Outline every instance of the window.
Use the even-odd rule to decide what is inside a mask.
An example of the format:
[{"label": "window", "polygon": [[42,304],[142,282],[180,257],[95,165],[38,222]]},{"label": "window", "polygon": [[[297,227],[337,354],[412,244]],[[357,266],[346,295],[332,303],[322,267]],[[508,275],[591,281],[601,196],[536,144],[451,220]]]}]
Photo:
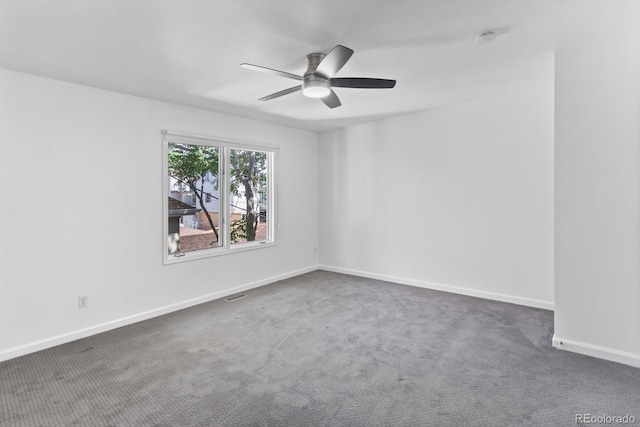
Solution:
[{"label": "window", "polygon": [[165,246],[164,251],[166,264],[188,259],[194,259],[231,253],[235,251],[259,248],[272,245],[274,241],[273,164],[276,147],[230,141],[163,131],[165,156],[164,226]]},{"label": "window", "polygon": [[268,223],[267,218],[261,218],[260,213],[261,209],[267,205],[268,161],[267,153],[252,150],[238,149],[229,149],[230,167],[230,199],[229,208],[231,225],[230,230],[230,244],[237,244],[257,240],[261,241],[268,239]]}]

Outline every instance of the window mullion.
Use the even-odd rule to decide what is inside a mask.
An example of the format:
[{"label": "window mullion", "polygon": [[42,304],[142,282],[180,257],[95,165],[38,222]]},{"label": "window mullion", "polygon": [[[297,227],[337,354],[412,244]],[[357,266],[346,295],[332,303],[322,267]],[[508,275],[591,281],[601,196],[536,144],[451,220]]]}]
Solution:
[{"label": "window mullion", "polygon": [[230,164],[230,149],[225,146],[221,147],[222,153],[222,182],[223,184],[220,189],[220,198],[222,205],[221,210],[223,217],[223,227],[222,231],[224,247],[229,250],[230,246],[230,170],[229,172]]},{"label": "window mullion", "polygon": [[274,153],[270,152],[267,156],[268,160],[267,179],[267,223],[269,231],[268,236],[271,240],[275,239],[276,228],[275,217],[276,219],[275,190],[275,185],[274,172],[275,168],[274,163]]}]

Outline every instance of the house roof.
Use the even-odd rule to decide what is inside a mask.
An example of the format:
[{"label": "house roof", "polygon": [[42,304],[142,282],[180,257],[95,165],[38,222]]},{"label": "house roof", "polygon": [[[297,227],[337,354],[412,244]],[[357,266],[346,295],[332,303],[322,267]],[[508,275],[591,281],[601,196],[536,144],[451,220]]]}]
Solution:
[{"label": "house roof", "polygon": [[185,215],[192,215],[202,210],[193,206],[171,197],[168,197],[168,213],[169,217],[177,217]]}]

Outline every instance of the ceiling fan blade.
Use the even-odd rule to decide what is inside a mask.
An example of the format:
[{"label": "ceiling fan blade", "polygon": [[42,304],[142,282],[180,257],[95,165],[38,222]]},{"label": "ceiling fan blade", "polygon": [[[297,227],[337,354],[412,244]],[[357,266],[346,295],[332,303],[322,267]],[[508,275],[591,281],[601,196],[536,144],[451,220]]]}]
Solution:
[{"label": "ceiling fan blade", "polygon": [[337,45],[324,57],[316,69],[315,74],[325,78],[329,78],[336,74],[347,62],[353,54],[353,50],[341,45]]},{"label": "ceiling fan blade", "polygon": [[331,78],[330,83],[332,87],[355,88],[378,89],[389,88],[393,88],[397,82],[395,80],[372,78]]},{"label": "ceiling fan blade", "polygon": [[243,63],[239,65],[244,68],[252,70],[266,73],[275,75],[292,79],[297,80],[302,80],[302,77],[297,75],[277,70],[269,68],[251,64]]},{"label": "ceiling fan blade", "polygon": [[341,106],[341,103],[335,92],[332,90],[330,90],[330,94],[323,98],[320,98],[324,104],[333,109],[334,108]]},{"label": "ceiling fan blade", "polygon": [[270,100],[289,94],[299,91],[303,87],[299,86],[296,86],[289,88],[272,94],[261,98],[258,100],[262,101],[266,101]]}]

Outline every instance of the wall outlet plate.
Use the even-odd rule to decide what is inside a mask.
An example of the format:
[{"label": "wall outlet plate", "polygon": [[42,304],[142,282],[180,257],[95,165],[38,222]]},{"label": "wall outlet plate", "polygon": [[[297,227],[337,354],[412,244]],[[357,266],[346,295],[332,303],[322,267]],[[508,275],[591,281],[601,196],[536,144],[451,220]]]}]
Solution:
[{"label": "wall outlet plate", "polygon": [[81,296],[79,297],[78,298],[78,308],[80,309],[89,307],[88,306],[88,296]]}]

